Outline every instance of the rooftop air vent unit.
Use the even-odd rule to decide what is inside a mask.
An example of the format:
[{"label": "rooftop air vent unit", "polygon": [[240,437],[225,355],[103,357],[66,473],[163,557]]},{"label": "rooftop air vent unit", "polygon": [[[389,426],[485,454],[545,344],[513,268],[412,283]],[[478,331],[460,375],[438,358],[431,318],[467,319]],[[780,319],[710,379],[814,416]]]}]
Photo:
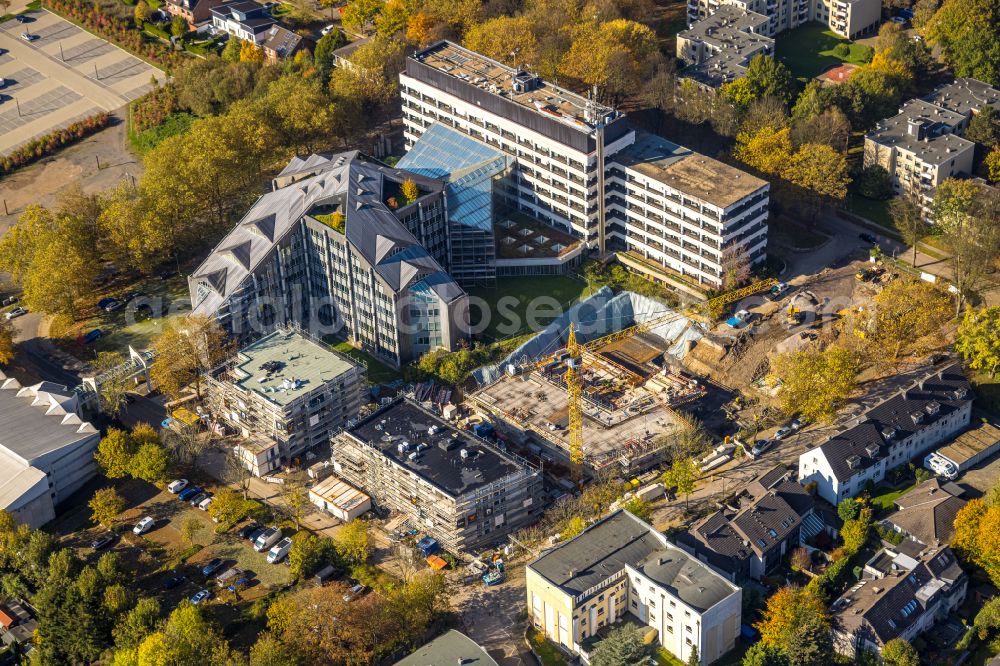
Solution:
[{"label": "rooftop air vent unit", "polygon": [[518,93],[525,93],[530,92],[539,88],[540,81],[537,77],[523,71],[519,71],[512,77],[512,89]]}]

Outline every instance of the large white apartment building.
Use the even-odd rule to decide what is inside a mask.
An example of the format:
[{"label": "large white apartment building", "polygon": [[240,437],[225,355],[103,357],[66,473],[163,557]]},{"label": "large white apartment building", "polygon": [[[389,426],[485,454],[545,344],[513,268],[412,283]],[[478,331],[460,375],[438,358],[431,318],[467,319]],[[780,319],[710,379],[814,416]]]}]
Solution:
[{"label": "large white apartment building", "polygon": [[956,365],[928,373],[873,407],[842,431],[834,435],[821,445],[800,455],[798,479],[803,485],[815,481],[817,494],[834,505],[859,494],[869,483],[876,484],[884,479],[887,472],[920,457],[930,449],[952,437],[970,423],[973,396],[960,366]]},{"label": "large white apartment building", "polygon": [[766,244],[768,183],[677,145],[636,131],[620,113],[526,73],[449,42],[440,42],[410,56],[400,78],[406,141],[409,148],[435,123],[444,124],[513,158],[510,174],[493,191],[500,202],[569,233],[600,253],[631,250],[635,255],[627,266],[657,280],[716,288],[723,284],[723,256],[745,256],[752,262],[762,261]]}]

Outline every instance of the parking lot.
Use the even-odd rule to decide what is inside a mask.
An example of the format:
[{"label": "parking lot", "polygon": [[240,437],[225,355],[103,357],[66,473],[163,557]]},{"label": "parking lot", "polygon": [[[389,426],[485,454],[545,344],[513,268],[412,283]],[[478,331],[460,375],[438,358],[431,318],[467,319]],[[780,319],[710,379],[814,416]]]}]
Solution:
[{"label": "parking lot", "polygon": [[[153,76],[162,81],[165,76],[162,71],[55,15],[43,10],[27,13],[25,22],[12,20],[0,24],[0,75],[6,83],[0,94],[0,153],[6,153],[31,139],[100,112],[118,109],[148,91]],[[30,41],[21,38],[22,32],[36,37]]]}]

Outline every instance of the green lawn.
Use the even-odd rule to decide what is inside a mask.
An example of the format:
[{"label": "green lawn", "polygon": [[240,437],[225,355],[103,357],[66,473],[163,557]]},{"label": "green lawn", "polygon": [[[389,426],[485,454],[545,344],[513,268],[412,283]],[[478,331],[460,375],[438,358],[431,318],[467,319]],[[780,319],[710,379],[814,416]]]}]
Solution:
[{"label": "green lawn", "polygon": [[907,485],[900,489],[889,492],[873,497],[871,501],[873,506],[877,507],[884,511],[892,510],[896,499],[913,489],[916,484],[915,482]]},{"label": "green lawn", "polygon": [[684,663],[663,647],[659,647],[654,654],[654,658],[656,662],[657,666],[684,666]]},{"label": "green lawn", "polygon": [[971,378],[971,382],[978,399],[977,405],[1000,416],[1000,379],[992,377],[985,373],[975,372]]},{"label": "green lawn", "polygon": [[347,342],[341,342],[331,345],[334,350],[349,356],[367,367],[369,383],[374,384],[388,383],[401,378],[401,374],[397,371],[374,358],[364,352],[353,347]]},{"label": "green lawn", "polygon": [[[498,278],[496,288],[473,288],[469,290],[473,329],[482,324],[484,314],[488,314],[489,320],[482,335],[490,341],[507,338],[527,331],[534,326],[526,318],[531,314],[540,327],[545,326],[575,302],[586,295],[587,286],[584,282],[564,276],[534,276],[513,278]],[[551,299],[555,300],[560,306],[556,308]]]},{"label": "green lawn", "polygon": [[[833,66],[848,63],[859,65],[867,63],[871,58],[872,52],[870,48],[843,38],[819,23],[811,23],[781,34],[776,39],[775,56],[791,70],[796,77],[807,80],[815,77]],[[847,44],[849,49],[846,55],[841,56],[834,51],[840,43]]]},{"label": "green lawn", "polygon": [[889,211],[890,200],[879,201],[868,198],[856,193],[851,193],[848,198],[847,205],[849,211],[855,214],[865,218],[890,232],[895,235],[898,235],[898,231],[896,230],[891,218]]}]

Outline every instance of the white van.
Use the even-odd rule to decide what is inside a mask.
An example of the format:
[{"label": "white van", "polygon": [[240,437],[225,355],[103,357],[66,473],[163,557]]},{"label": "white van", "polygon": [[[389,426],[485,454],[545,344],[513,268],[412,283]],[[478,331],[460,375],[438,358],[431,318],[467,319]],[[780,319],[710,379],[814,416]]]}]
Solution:
[{"label": "white van", "polygon": [[270,527],[258,536],[254,543],[254,549],[258,552],[262,552],[269,549],[272,546],[282,537],[282,533],[280,529],[276,527]]},{"label": "white van", "polygon": [[275,564],[281,561],[289,553],[292,543],[291,538],[286,537],[272,547],[268,553],[267,558],[267,562],[271,564]]},{"label": "white van", "polygon": [[949,480],[954,480],[959,476],[959,471],[957,467],[952,461],[948,460],[936,452],[932,452],[925,457],[924,463],[924,467],[932,472]]}]

